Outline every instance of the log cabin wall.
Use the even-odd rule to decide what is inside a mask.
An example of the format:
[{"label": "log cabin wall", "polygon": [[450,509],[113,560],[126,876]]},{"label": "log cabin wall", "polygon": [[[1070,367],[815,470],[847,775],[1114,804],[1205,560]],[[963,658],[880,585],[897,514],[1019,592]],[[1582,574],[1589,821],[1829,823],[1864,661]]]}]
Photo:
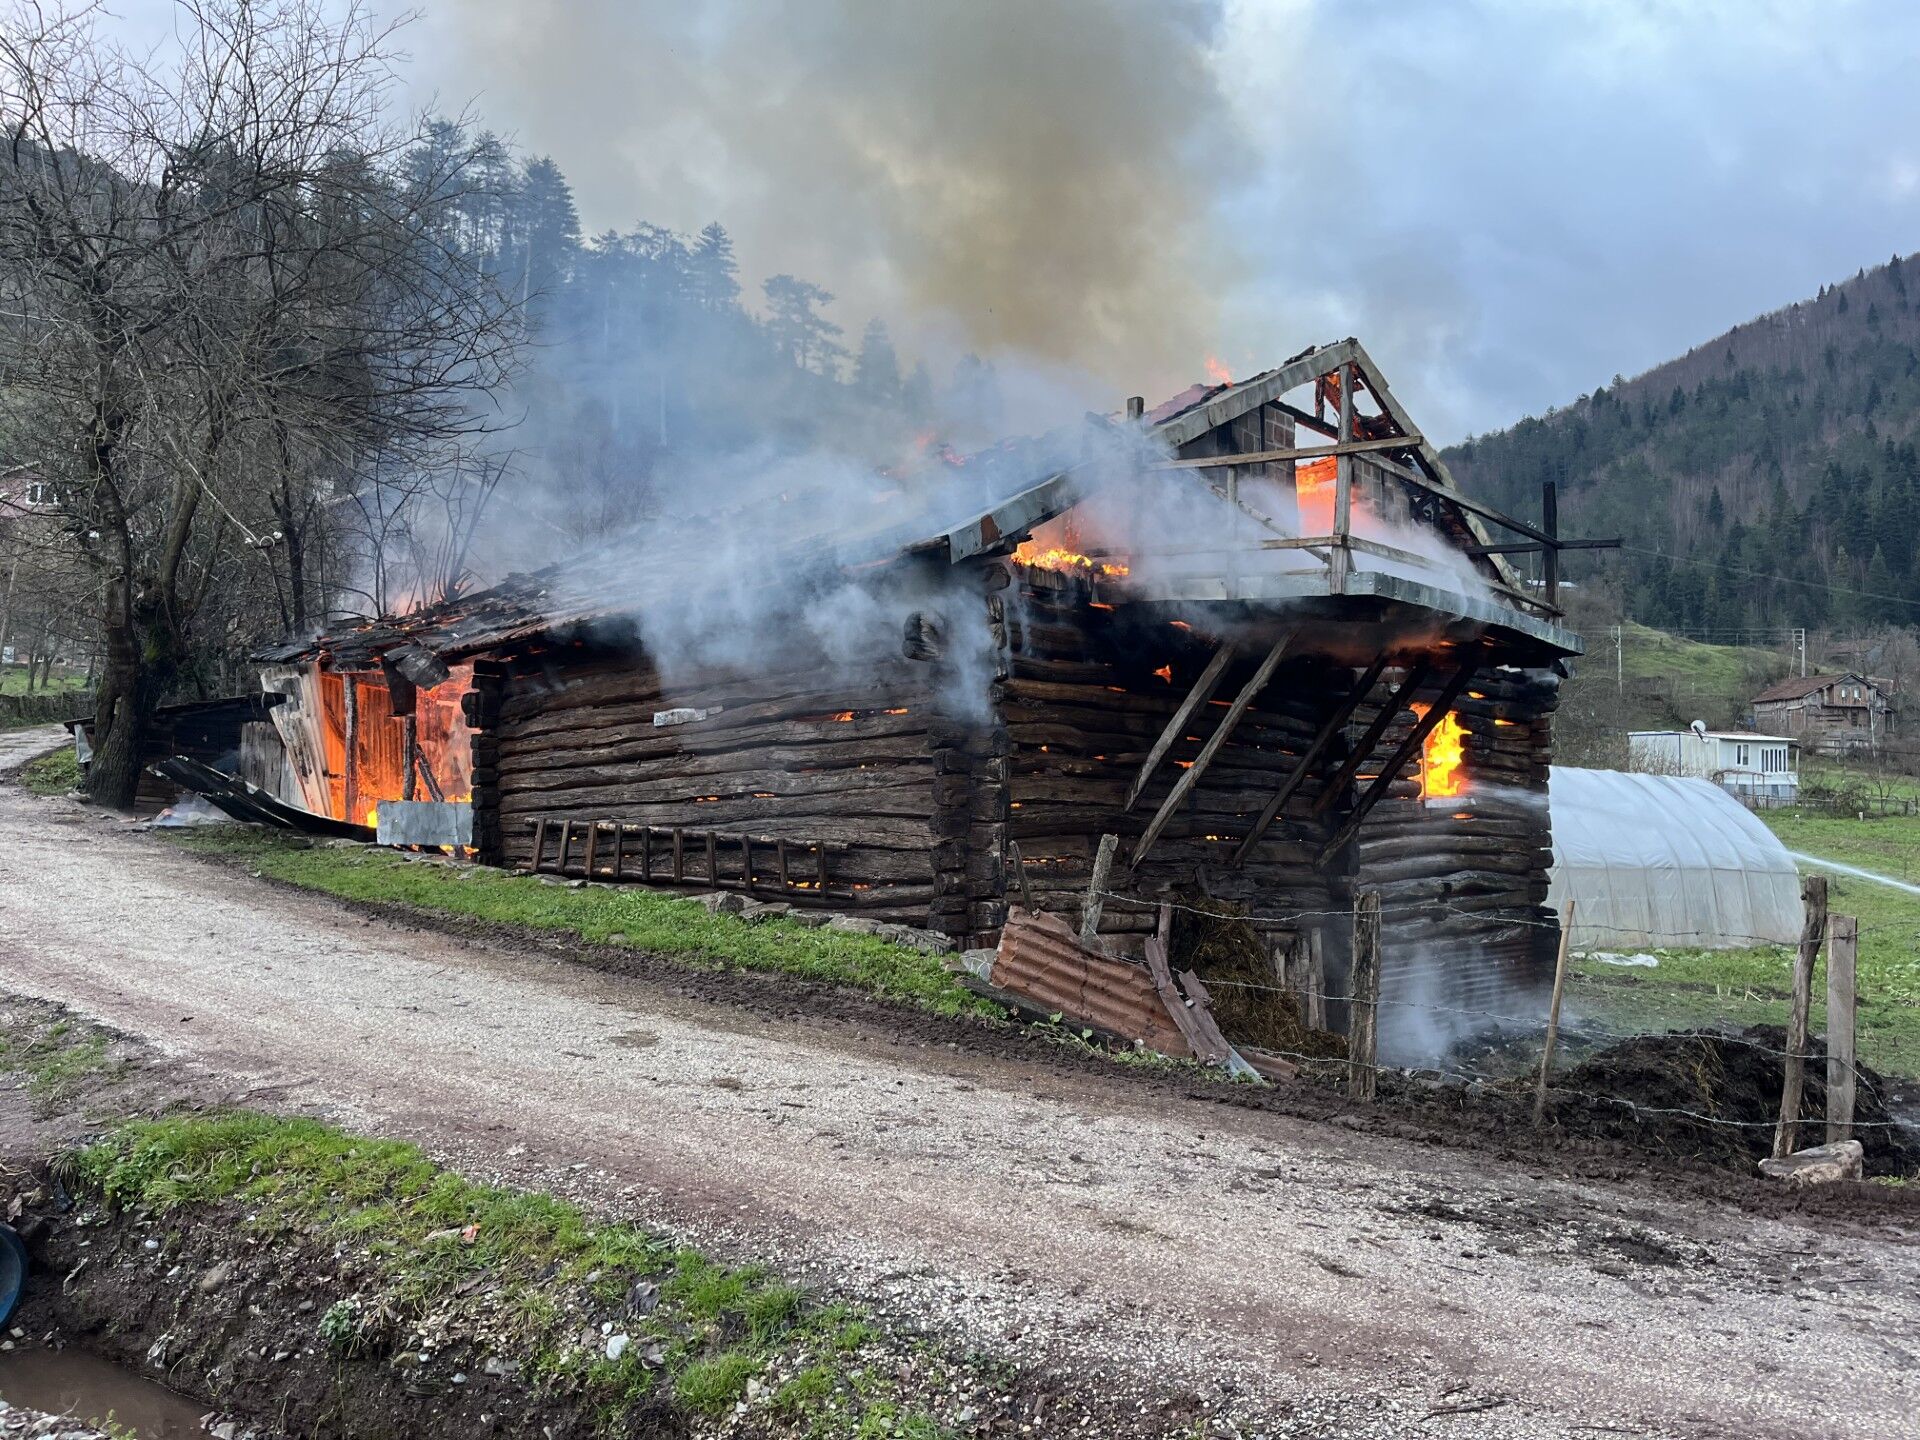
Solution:
[{"label": "log cabin wall", "polygon": [[[1341,756],[1337,751],[1322,762],[1240,869],[1230,864],[1233,853],[1352,681],[1352,672],[1313,659],[1284,663],[1135,873],[1123,869],[1139,837],[1186,766],[1191,764],[1260,657],[1249,653],[1229,669],[1208,705],[1173,746],[1131,811],[1124,809],[1125,795],[1152,746],[1211,657],[1211,648],[1177,625],[1088,606],[1085,584],[1068,575],[1021,570],[1006,602],[1010,670],[999,702],[1009,738],[1007,837],[1020,846],[1023,871],[1036,907],[1079,920],[1101,834],[1120,836],[1119,862],[1107,889],[1141,897],[1149,903],[1106,902],[1099,931],[1118,952],[1138,956],[1155,922],[1153,900],[1200,894],[1244,904],[1255,916],[1290,917],[1274,929],[1311,928],[1351,903],[1346,880],[1317,862],[1337,813],[1315,817],[1311,808]],[[1008,899],[1019,900],[1019,877],[1008,874]]]},{"label": "log cabin wall", "polygon": [[[560,651],[525,657],[503,678],[493,714],[475,709],[476,831],[505,866],[530,864],[535,822],[607,820],[725,836],[750,835],[830,845],[831,894],[779,889],[776,897],[925,927],[937,901],[935,857],[965,867],[963,853],[936,849],[941,839],[969,843],[971,835],[936,835],[937,796],[949,799],[965,785],[936,786],[937,765],[952,764],[951,730],[936,734],[936,666],[904,659],[884,664],[857,682],[825,675],[818,664],[783,674],[715,674],[676,679],[669,690],[644,656]],[[687,841],[687,887],[707,888],[703,837]],[[741,848],[723,841],[718,856],[724,880],[740,876]],[[656,726],[655,714],[680,709],[716,711],[703,718]],[[948,924],[969,919],[965,903],[940,910]],[[773,856],[763,849],[757,876],[771,875]]]},{"label": "log cabin wall", "polygon": [[[1463,728],[1464,795],[1422,800],[1418,783],[1402,783],[1369,814],[1352,848],[1355,887],[1382,894],[1382,959],[1383,1033],[1396,1014],[1391,1001],[1507,1013],[1515,1000],[1550,980],[1558,937],[1557,920],[1544,906],[1552,838],[1547,802],[1552,713],[1557,704],[1557,679],[1549,672],[1492,667],[1477,674],[1453,709]],[[1383,762],[1406,733],[1412,717],[1405,714],[1383,739],[1378,754]],[[1431,703],[1438,685],[1423,688],[1422,699]],[[1380,691],[1398,679],[1390,671]]]}]

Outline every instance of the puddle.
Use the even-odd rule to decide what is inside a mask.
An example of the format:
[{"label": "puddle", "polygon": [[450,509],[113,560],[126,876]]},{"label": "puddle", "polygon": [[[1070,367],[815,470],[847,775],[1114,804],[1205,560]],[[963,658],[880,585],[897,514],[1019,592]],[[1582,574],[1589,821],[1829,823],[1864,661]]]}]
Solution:
[{"label": "puddle", "polygon": [[208,1408],[122,1367],[77,1350],[20,1349],[0,1353],[0,1397],[11,1403],[47,1413],[69,1416],[99,1428],[104,1426],[109,1416],[120,1426],[137,1433],[141,1440],[183,1440],[206,1435],[200,1423]]}]

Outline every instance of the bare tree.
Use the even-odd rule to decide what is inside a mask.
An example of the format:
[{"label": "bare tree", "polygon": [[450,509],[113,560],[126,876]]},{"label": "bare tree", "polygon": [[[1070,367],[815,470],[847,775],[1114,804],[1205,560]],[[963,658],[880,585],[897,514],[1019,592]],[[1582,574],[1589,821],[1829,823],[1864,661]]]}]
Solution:
[{"label": "bare tree", "polygon": [[392,31],[355,5],[331,19],[315,0],[184,0],[173,62],[132,55],[105,38],[96,9],[20,4],[0,32],[0,288],[5,298],[0,379],[27,393],[36,456],[67,494],[69,550],[97,573],[103,651],[89,787],[96,799],[125,806],[137,787],[140,747],[154,708],[207,657],[232,653],[250,609],[292,628],[305,625],[317,590],[310,568],[337,495],[351,494],[378,471],[431,471],[457,437],[487,428],[480,401],[507,376],[519,336],[514,304],[459,245],[456,208],[466,157],[421,161],[416,130],[390,123]]}]

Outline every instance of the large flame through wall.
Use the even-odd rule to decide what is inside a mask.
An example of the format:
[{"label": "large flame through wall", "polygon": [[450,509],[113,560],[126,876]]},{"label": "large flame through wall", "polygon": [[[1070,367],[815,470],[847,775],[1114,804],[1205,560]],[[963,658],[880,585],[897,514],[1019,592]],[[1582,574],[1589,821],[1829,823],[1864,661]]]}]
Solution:
[{"label": "large flame through wall", "polygon": [[[1420,774],[1422,799],[1430,799],[1460,796],[1466,792],[1467,785],[1464,770],[1464,729],[1455,713],[1449,711],[1431,730],[1424,741]],[[1410,706],[1417,716],[1424,717],[1430,707],[1420,704]]]},{"label": "large flame through wall", "polygon": [[1036,528],[1030,537],[1016,548],[1013,558],[1018,563],[1040,569],[1115,578],[1127,577],[1131,568],[1119,559],[1083,554],[1084,549],[1095,548],[1082,538],[1074,521],[1076,517],[1071,513]]}]

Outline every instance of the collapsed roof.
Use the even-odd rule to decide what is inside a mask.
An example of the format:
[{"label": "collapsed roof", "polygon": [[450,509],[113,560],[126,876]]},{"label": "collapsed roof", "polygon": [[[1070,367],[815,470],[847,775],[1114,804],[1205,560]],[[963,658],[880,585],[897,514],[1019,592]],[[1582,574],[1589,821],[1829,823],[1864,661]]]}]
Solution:
[{"label": "collapsed roof", "polygon": [[[1113,599],[1187,606],[1225,604],[1371,624],[1375,630],[1452,628],[1496,635],[1537,662],[1580,652],[1579,639],[1557,625],[1553,602],[1525,590],[1501,550],[1552,547],[1553,535],[1461,494],[1438,454],[1399,404],[1360,343],[1349,337],[1240,382],[1195,386],[1148,412],[1088,419],[1084,426],[1003,444],[876,489],[851,518],[814,503],[817,495],[781,495],[771,514],[734,512],[656,523],[644,538],[507,578],[493,587],[398,615],[337,623],[315,636],[267,647],[255,658],[272,664],[319,660],[335,670],[362,670],[409,656],[446,662],[600,621],[643,616],[658,598],[698,583],[726,558],[734,527],[749,525],[761,533],[748,564],[762,574],[858,575],[913,556],[954,565],[975,557],[1011,555],[1035,531],[1101,491],[1120,469],[1181,472],[1193,479],[1192,504],[1256,532],[1245,553],[1280,551],[1319,562],[1293,571],[1234,567],[1232,575],[1181,574],[1115,582]],[[1431,523],[1482,581],[1471,587],[1454,583],[1414,554],[1343,531],[1336,537],[1301,537],[1240,499],[1228,471],[1316,460],[1367,469],[1421,499]],[[1332,443],[1230,453],[1206,448],[1237,421],[1269,406]],[[1521,546],[1494,545],[1487,521],[1529,537]],[[1282,398],[1312,384],[1311,411]],[[1374,413],[1359,411],[1358,396],[1370,397]]]}]

